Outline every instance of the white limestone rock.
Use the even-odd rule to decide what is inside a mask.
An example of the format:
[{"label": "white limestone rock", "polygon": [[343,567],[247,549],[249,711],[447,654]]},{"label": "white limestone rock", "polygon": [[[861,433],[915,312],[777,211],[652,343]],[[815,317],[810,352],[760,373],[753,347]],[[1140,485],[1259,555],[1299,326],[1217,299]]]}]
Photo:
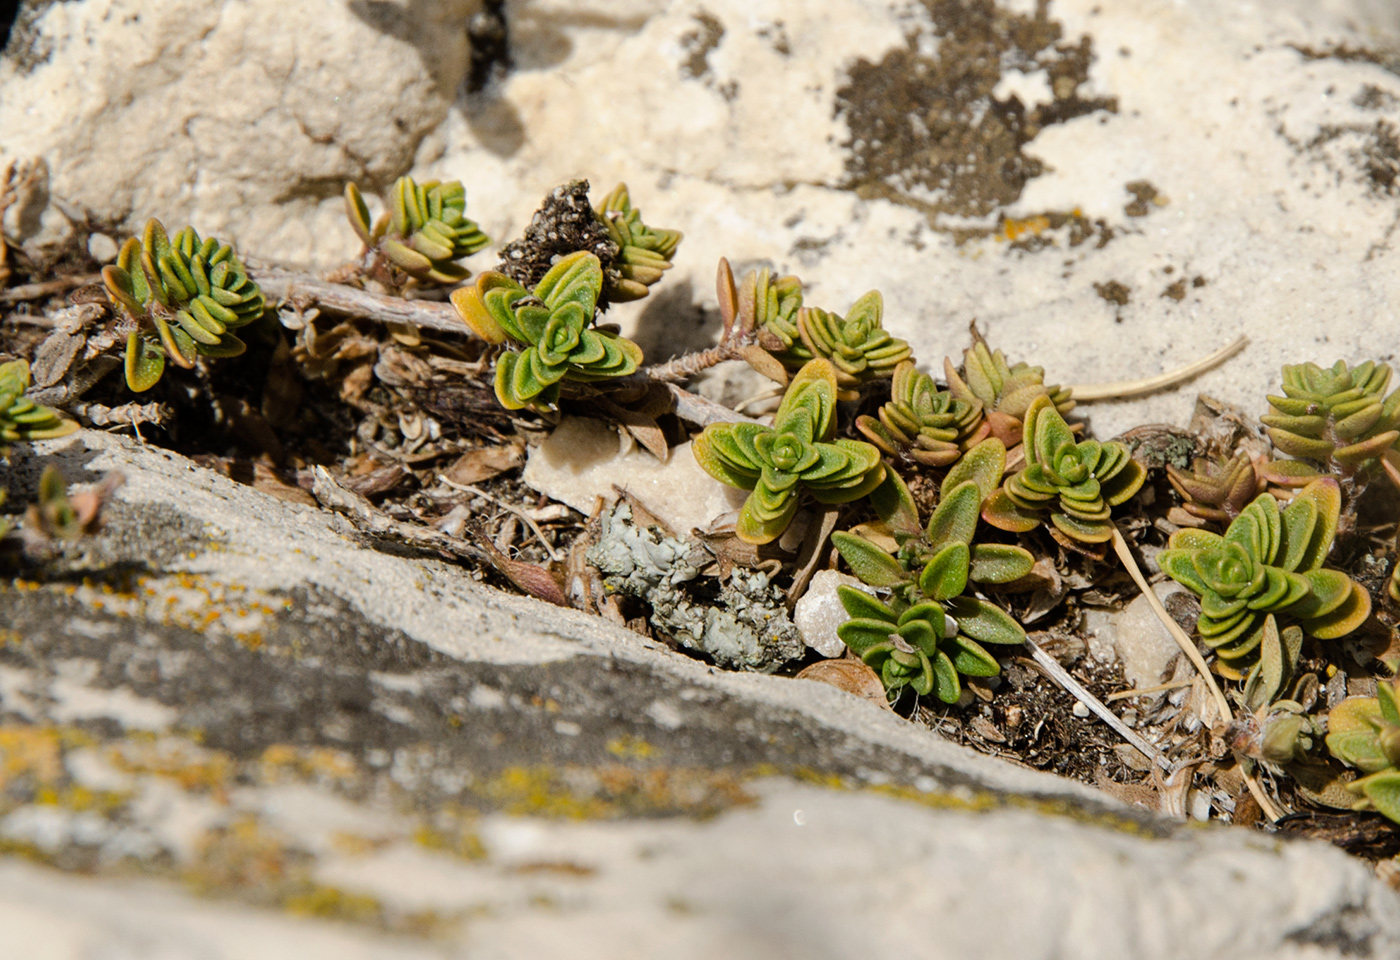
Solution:
[{"label": "white limestone rock", "polygon": [[872,590],[855,577],[832,570],[820,570],[814,574],[806,591],[794,606],[793,619],[805,644],[827,658],[840,657],[847,647],[837,634],[837,628],[849,618],[839,599],[837,588],[843,584],[874,594]]},{"label": "white limestone rock", "polygon": [[136,232],[148,217],[160,217],[172,230],[189,222],[256,255],[301,263],[332,263],[354,252],[358,243],[345,225],[340,192],[349,178],[367,189],[384,188],[413,164],[420,148],[446,117],[469,60],[464,20],[478,5],[476,1],[304,3],[252,0],[232,4],[207,0],[85,0],[40,5],[0,58],[0,159],[43,157],[52,171],[52,191],[68,204]]},{"label": "white limestone rock", "polygon": [[724,486],[705,473],[696,462],[689,442],[673,448],[665,464],[618,433],[617,429],[604,421],[567,416],[543,443],[531,451],[521,479],[532,488],[589,516],[598,498],[610,503],[616,499],[618,487],[629,492],[679,536],[686,537],[693,528],[707,528],[714,520],[740,508],[748,492]]}]

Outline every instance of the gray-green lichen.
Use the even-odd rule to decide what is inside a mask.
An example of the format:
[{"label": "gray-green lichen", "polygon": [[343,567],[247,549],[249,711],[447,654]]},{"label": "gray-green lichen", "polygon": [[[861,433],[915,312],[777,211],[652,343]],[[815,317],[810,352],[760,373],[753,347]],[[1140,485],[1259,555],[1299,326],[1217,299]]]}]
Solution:
[{"label": "gray-green lichen", "polygon": [[805,649],[786,608],[782,592],[771,584],[765,572],[735,570],[723,583],[701,574],[712,558],[702,547],[669,536],[657,526],[642,527],[632,522],[631,508],[625,503],[602,515],[599,541],[588,550],[587,558],[602,574],[606,590],[647,601],[654,613],[648,622],[663,636],[687,648],[708,654],[719,664],[766,672],[803,655]]}]

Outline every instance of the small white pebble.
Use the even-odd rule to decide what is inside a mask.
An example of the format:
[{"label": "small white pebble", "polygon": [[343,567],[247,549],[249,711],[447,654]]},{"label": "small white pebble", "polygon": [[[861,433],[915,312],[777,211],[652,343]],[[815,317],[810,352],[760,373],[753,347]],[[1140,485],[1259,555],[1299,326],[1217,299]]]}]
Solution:
[{"label": "small white pebble", "polygon": [[1073,715],[1078,718],[1084,719],[1089,717],[1091,712],[1088,706],[1081,701],[1076,700],[1072,710]]},{"label": "small white pebble", "polygon": [[98,263],[106,264],[116,260],[119,253],[119,247],[115,240],[106,234],[94,232],[89,236],[87,246],[89,254]]}]

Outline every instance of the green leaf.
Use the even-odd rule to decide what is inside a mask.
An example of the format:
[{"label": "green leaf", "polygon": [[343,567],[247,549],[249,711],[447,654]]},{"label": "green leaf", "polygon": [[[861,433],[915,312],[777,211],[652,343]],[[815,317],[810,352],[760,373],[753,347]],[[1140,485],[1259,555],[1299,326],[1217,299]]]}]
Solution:
[{"label": "green leaf", "polygon": [[980,583],[1008,583],[1030,574],[1034,566],[1034,556],[1027,550],[1017,546],[1001,544],[978,544],[972,545],[969,578]]},{"label": "green leaf", "polygon": [[125,358],[125,376],[128,387],[134,392],[145,392],[154,386],[162,376],[166,358],[164,349],[132,330],[128,336]]},{"label": "green leaf", "polygon": [[831,535],[832,542],[855,576],[863,582],[876,587],[891,587],[909,580],[909,575],[894,558],[869,541],[850,533],[836,532]]},{"label": "green leaf", "polygon": [[931,548],[937,550],[952,542],[970,544],[974,535],[983,498],[975,481],[965,481],[949,491],[940,501],[929,520],[926,531],[926,536]]},{"label": "green leaf", "polygon": [[1349,634],[1361,625],[1371,614],[1371,601],[1369,593],[1357,583],[1351,581],[1349,594],[1340,605],[1330,612],[1313,619],[1305,619],[1302,625],[1307,632],[1320,639],[1334,639]]},{"label": "green leaf", "polygon": [[967,545],[960,541],[952,541],[939,550],[924,568],[919,578],[919,586],[922,593],[935,600],[944,601],[962,594],[966,587],[971,557]]},{"label": "green leaf", "polygon": [[[1301,572],[1313,570],[1321,566],[1331,548],[1339,520],[1341,503],[1340,488],[1332,477],[1323,477],[1306,485],[1283,512],[1286,537],[1290,538],[1286,544],[1286,551],[1290,560],[1296,557],[1291,566],[1285,561],[1285,568]],[[1316,519],[1309,532],[1305,517],[1315,511]]]},{"label": "green leaf", "polygon": [[949,600],[947,604],[950,613],[958,623],[960,632],[980,642],[1007,645],[1024,643],[1026,636],[1024,630],[1009,614],[994,605],[970,596],[961,596]]},{"label": "green leaf", "polygon": [[1334,707],[1328,715],[1328,733],[1324,741],[1332,756],[1369,774],[1388,768],[1391,764],[1380,747],[1376,730],[1384,718],[1377,698],[1350,697]]},{"label": "green leaf", "polygon": [[1041,524],[1040,514],[1022,508],[1009,498],[1004,487],[995,492],[986,502],[982,510],[981,517],[991,525],[1005,531],[1022,533],[1031,531]]},{"label": "green leaf", "polygon": [[940,650],[936,658],[932,659],[932,667],[935,674],[937,697],[945,703],[956,703],[961,693],[961,686],[956,668],[953,662],[946,653]]},{"label": "green leaf", "polygon": [[917,535],[920,531],[917,507],[906,483],[894,470],[887,468],[884,481],[870,494],[871,503],[878,517],[890,526],[892,530],[900,534]]},{"label": "green leaf", "polygon": [[851,618],[883,623],[886,633],[891,632],[899,617],[893,609],[868,593],[845,584],[840,584],[837,589],[838,597],[847,613]]},{"label": "green leaf", "polygon": [[952,490],[967,481],[975,482],[979,492],[979,505],[993,494],[999,486],[1005,468],[1006,446],[998,439],[989,437],[974,446],[964,454],[960,460],[951,467],[941,486],[941,496],[947,498]]},{"label": "green leaf", "polygon": [[1400,771],[1382,771],[1367,777],[1352,786],[1360,788],[1372,807],[1396,823],[1400,823]]},{"label": "green leaf", "polygon": [[968,676],[987,677],[1000,675],[1000,666],[997,660],[980,644],[966,636],[956,635],[945,642],[946,647],[952,651],[952,662],[959,673]]}]

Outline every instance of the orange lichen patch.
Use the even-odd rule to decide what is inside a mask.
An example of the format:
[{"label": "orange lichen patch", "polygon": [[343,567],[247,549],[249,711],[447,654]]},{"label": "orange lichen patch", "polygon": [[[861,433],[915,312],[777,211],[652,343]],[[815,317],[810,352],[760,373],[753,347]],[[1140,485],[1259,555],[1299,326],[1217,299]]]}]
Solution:
[{"label": "orange lichen patch", "polygon": [[274,744],[265,749],[259,761],[261,779],[268,783],[279,783],[291,780],[311,781],[342,788],[351,787],[359,778],[361,773],[353,758],[343,751],[327,748],[305,748],[284,744]]},{"label": "orange lichen patch", "polygon": [[752,803],[754,798],[744,791],[740,777],[727,772],[696,768],[651,768],[641,771],[620,765],[597,768],[577,767],[512,767],[473,790],[489,804],[512,815],[526,815],[568,819],[607,819],[625,816],[651,816],[684,815],[707,818],[734,806]]},{"label": "orange lichen patch", "polygon": [[202,747],[186,739],[170,737],[129,737],[124,741],[110,745],[107,750],[107,760],[114,768],[126,773],[149,774],[171,779],[188,791],[213,793],[222,802],[236,771],[236,763],[228,753]]},{"label": "orange lichen patch", "polygon": [[[1051,220],[1049,216],[1042,214],[1021,219],[1013,218],[1003,218],[996,236],[996,240],[1014,242],[1027,235],[1037,236],[1051,228]],[[1075,216],[1079,213],[1076,207]]]},{"label": "orange lichen patch", "polygon": [[11,629],[0,629],[0,647],[12,645],[19,646],[23,643],[23,637],[17,630]]},{"label": "orange lichen patch", "polygon": [[477,834],[464,823],[459,823],[446,830],[436,828],[425,824],[418,827],[412,835],[413,842],[425,849],[447,853],[464,860],[479,861],[487,859],[488,855],[487,850]]},{"label": "orange lichen patch", "polygon": [[283,898],[282,906],[288,912],[295,915],[362,923],[377,924],[382,922],[383,909],[379,901],[371,896],[344,891],[339,888],[320,885],[310,885],[305,888],[289,894]]},{"label": "orange lichen patch", "polygon": [[611,740],[605,745],[608,752],[622,759],[649,759],[657,752],[655,747],[644,739],[630,735],[625,735]]},{"label": "orange lichen patch", "polygon": [[65,776],[63,758],[64,734],[58,727],[36,727],[20,725],[0,726],[0,790],[6,790],[15,784],[27,781],[36,790],[55,787]]},{"label": "orange lichen patch", "polygon": [[291,881],[291,872],[302,857],[292,848],[288,839],[280,833],[266,829],[254,816],[241,816],[225,826],[207,832],[199,844],[195,862],[186,870],[185,879],[197,892],[207,893],[230,888],[260,888],[275,896],[274,891]]}]

